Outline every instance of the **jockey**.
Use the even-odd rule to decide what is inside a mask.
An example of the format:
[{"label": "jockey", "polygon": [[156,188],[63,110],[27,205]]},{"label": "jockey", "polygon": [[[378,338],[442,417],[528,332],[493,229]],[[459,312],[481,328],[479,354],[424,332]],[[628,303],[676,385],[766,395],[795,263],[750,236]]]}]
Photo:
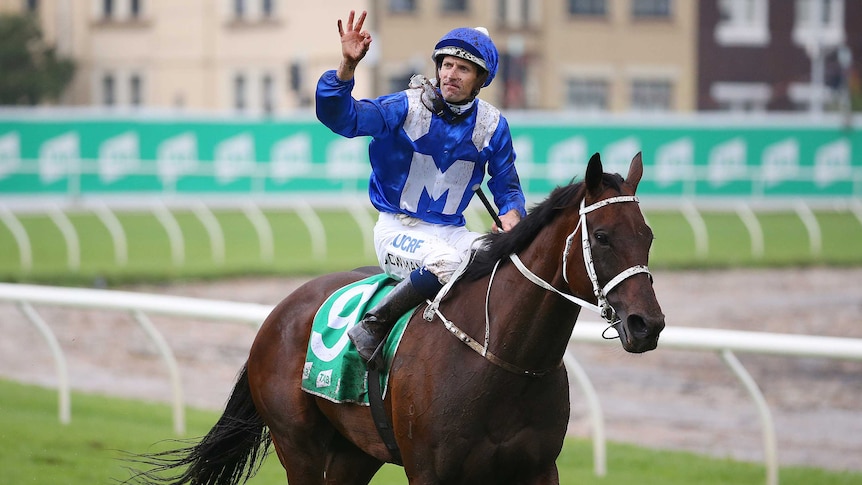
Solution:
[{"label": "jockey", "polygon": [[486,168],[490,177],[488,185],[499,211],[502,227],[493,226],[492,230],[509,231],[525,214],[525,199],[514,163],[515,157],[508,123],[498,109],[477,97],[481,88],[490,85],[497,71],[498,53],[485,29],[459,28],[446,33],[435,46],[432,57],[436,65],[436,83],[416,74],[406,90],[372,99],[355,100],[352,96],[355,68],[371,46],[371,34],[361,29],[367,13],[362,12],[354,26],[354,14],[351,10],[345,30],[340,19],[338,25],[342,48],[342,59],[338,69],[328,71],[321,76],[316,90],[316,112],[319,120],[334,132],[346,137],[370,136],[369,157],[372,171],[369,186],[370,201],[380,214],[374,229],[374,242],[379,263],[384,272],[399,282],[392,291],[355,326],[347,332],[363,359],[373,367],[372,357],[397,319],[408,310],[435,296],[469,252],[479,234],[466,229],[463,213],[474,194],[472,187],[482,182]]}]

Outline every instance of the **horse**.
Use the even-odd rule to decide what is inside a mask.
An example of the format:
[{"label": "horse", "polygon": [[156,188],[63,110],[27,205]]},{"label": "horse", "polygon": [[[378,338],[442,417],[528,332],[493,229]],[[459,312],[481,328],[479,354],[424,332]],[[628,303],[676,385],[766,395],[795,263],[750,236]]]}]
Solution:
[{"label": "horse", "polygon": [[369,274],[360,270],[330,274],[310,280],[280,302],[262,324],[221,418],[201,441],[190,447],[150,456],[157,467],[141,474],[151,483],[234,485],[247,481],[256,471],[272,443],[291,485],[367,484],[385,462],[401,464],[410,485],[475,484],[559,484],[556,460],[561,451],[569,417],[569,385],[562,359],[582,306],[601,313],[617,333],[624,350],[635,354],[655,349],[665,322],[647,266],[653,235],[642,214],[635,193],[644,169],[640,152],[632,160],[626,177],[604,173],[598,152],[589,159],[583,181],[558,187],[509,232],[485,234],[482,246],[445,295],[414,311],[392,362],[384,407],[400,454],[385,446],[368,406],[335,403],[303,391],[299,386],[313,317],[324,300],[336,290]]}]

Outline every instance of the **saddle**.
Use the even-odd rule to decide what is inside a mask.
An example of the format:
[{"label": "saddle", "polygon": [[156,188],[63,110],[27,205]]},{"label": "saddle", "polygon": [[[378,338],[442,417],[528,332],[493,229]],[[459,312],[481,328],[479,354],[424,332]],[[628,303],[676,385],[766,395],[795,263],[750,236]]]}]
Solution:
[{"label": "saddle", "polygon": [[384,274],[377,274],[343,287],[331,295],[318,310],[314,318],[301,382],[303,391],[337,403],[351,403],[369,406],[378,431],[395,462],[401,463],[402,459],[396,443],[390,421],[383,408],[383,401],[387,388],[391,361],[394,356],[413,311],[408,312],[395,323],[383,344],[382,352],[383,368],[369,371],[346,332],[359,322],[363,316],[390,292],[395,281]]},{"label": "saddle", "polygon": [[[330,296],[318,310],[314,318],[302,378],[302,389],[306,392],[337,403],[351,403],[370,406],[366,366],[347,336],[347,331],[354,325],[390,291],[395,281],[384,274],[376,274],[339,289]],[[396,351],[412,311],[400,318],[395,324],[385,342],[382,351],[384,366],[379,372],[382,395],[386,392],[389,374],[389,364]]]}]

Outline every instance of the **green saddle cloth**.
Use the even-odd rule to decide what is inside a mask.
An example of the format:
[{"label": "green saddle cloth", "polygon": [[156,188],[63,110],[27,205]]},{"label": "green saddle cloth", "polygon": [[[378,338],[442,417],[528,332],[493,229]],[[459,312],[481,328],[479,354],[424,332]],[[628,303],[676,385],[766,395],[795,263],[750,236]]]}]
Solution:
[{"label": "green saddle cloth", "polygon": [[[347,334],[348,330],[358,323],[367,312],[392,290],[392,279],[384,274],[369,277],[339,289],[322,304],[314,318],[302,378],[302,390],[337,403],[353,403],[368,405],[368,392],[366,378],[367,370],[364,362]],[[400,318],[393,328],[383,348],[385,365],[381,372],[381,388],[384,396],[388,385],[389,367],[410,317],[412,310]]]}]

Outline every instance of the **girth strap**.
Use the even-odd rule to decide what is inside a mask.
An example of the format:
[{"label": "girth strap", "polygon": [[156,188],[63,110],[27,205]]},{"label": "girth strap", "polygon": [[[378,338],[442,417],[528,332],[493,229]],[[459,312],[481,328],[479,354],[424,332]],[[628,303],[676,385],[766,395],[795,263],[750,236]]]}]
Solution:
[{"label": "girth strap", "polygon": [[370,408],[373,420],[380,436],[393,458],[394,462],[399,465],[403,464],[403,460],[395,438],[393,427],[385,411],[380,383],[380,372],[376,369],[372,370],[368,369],[367,378]]}]

